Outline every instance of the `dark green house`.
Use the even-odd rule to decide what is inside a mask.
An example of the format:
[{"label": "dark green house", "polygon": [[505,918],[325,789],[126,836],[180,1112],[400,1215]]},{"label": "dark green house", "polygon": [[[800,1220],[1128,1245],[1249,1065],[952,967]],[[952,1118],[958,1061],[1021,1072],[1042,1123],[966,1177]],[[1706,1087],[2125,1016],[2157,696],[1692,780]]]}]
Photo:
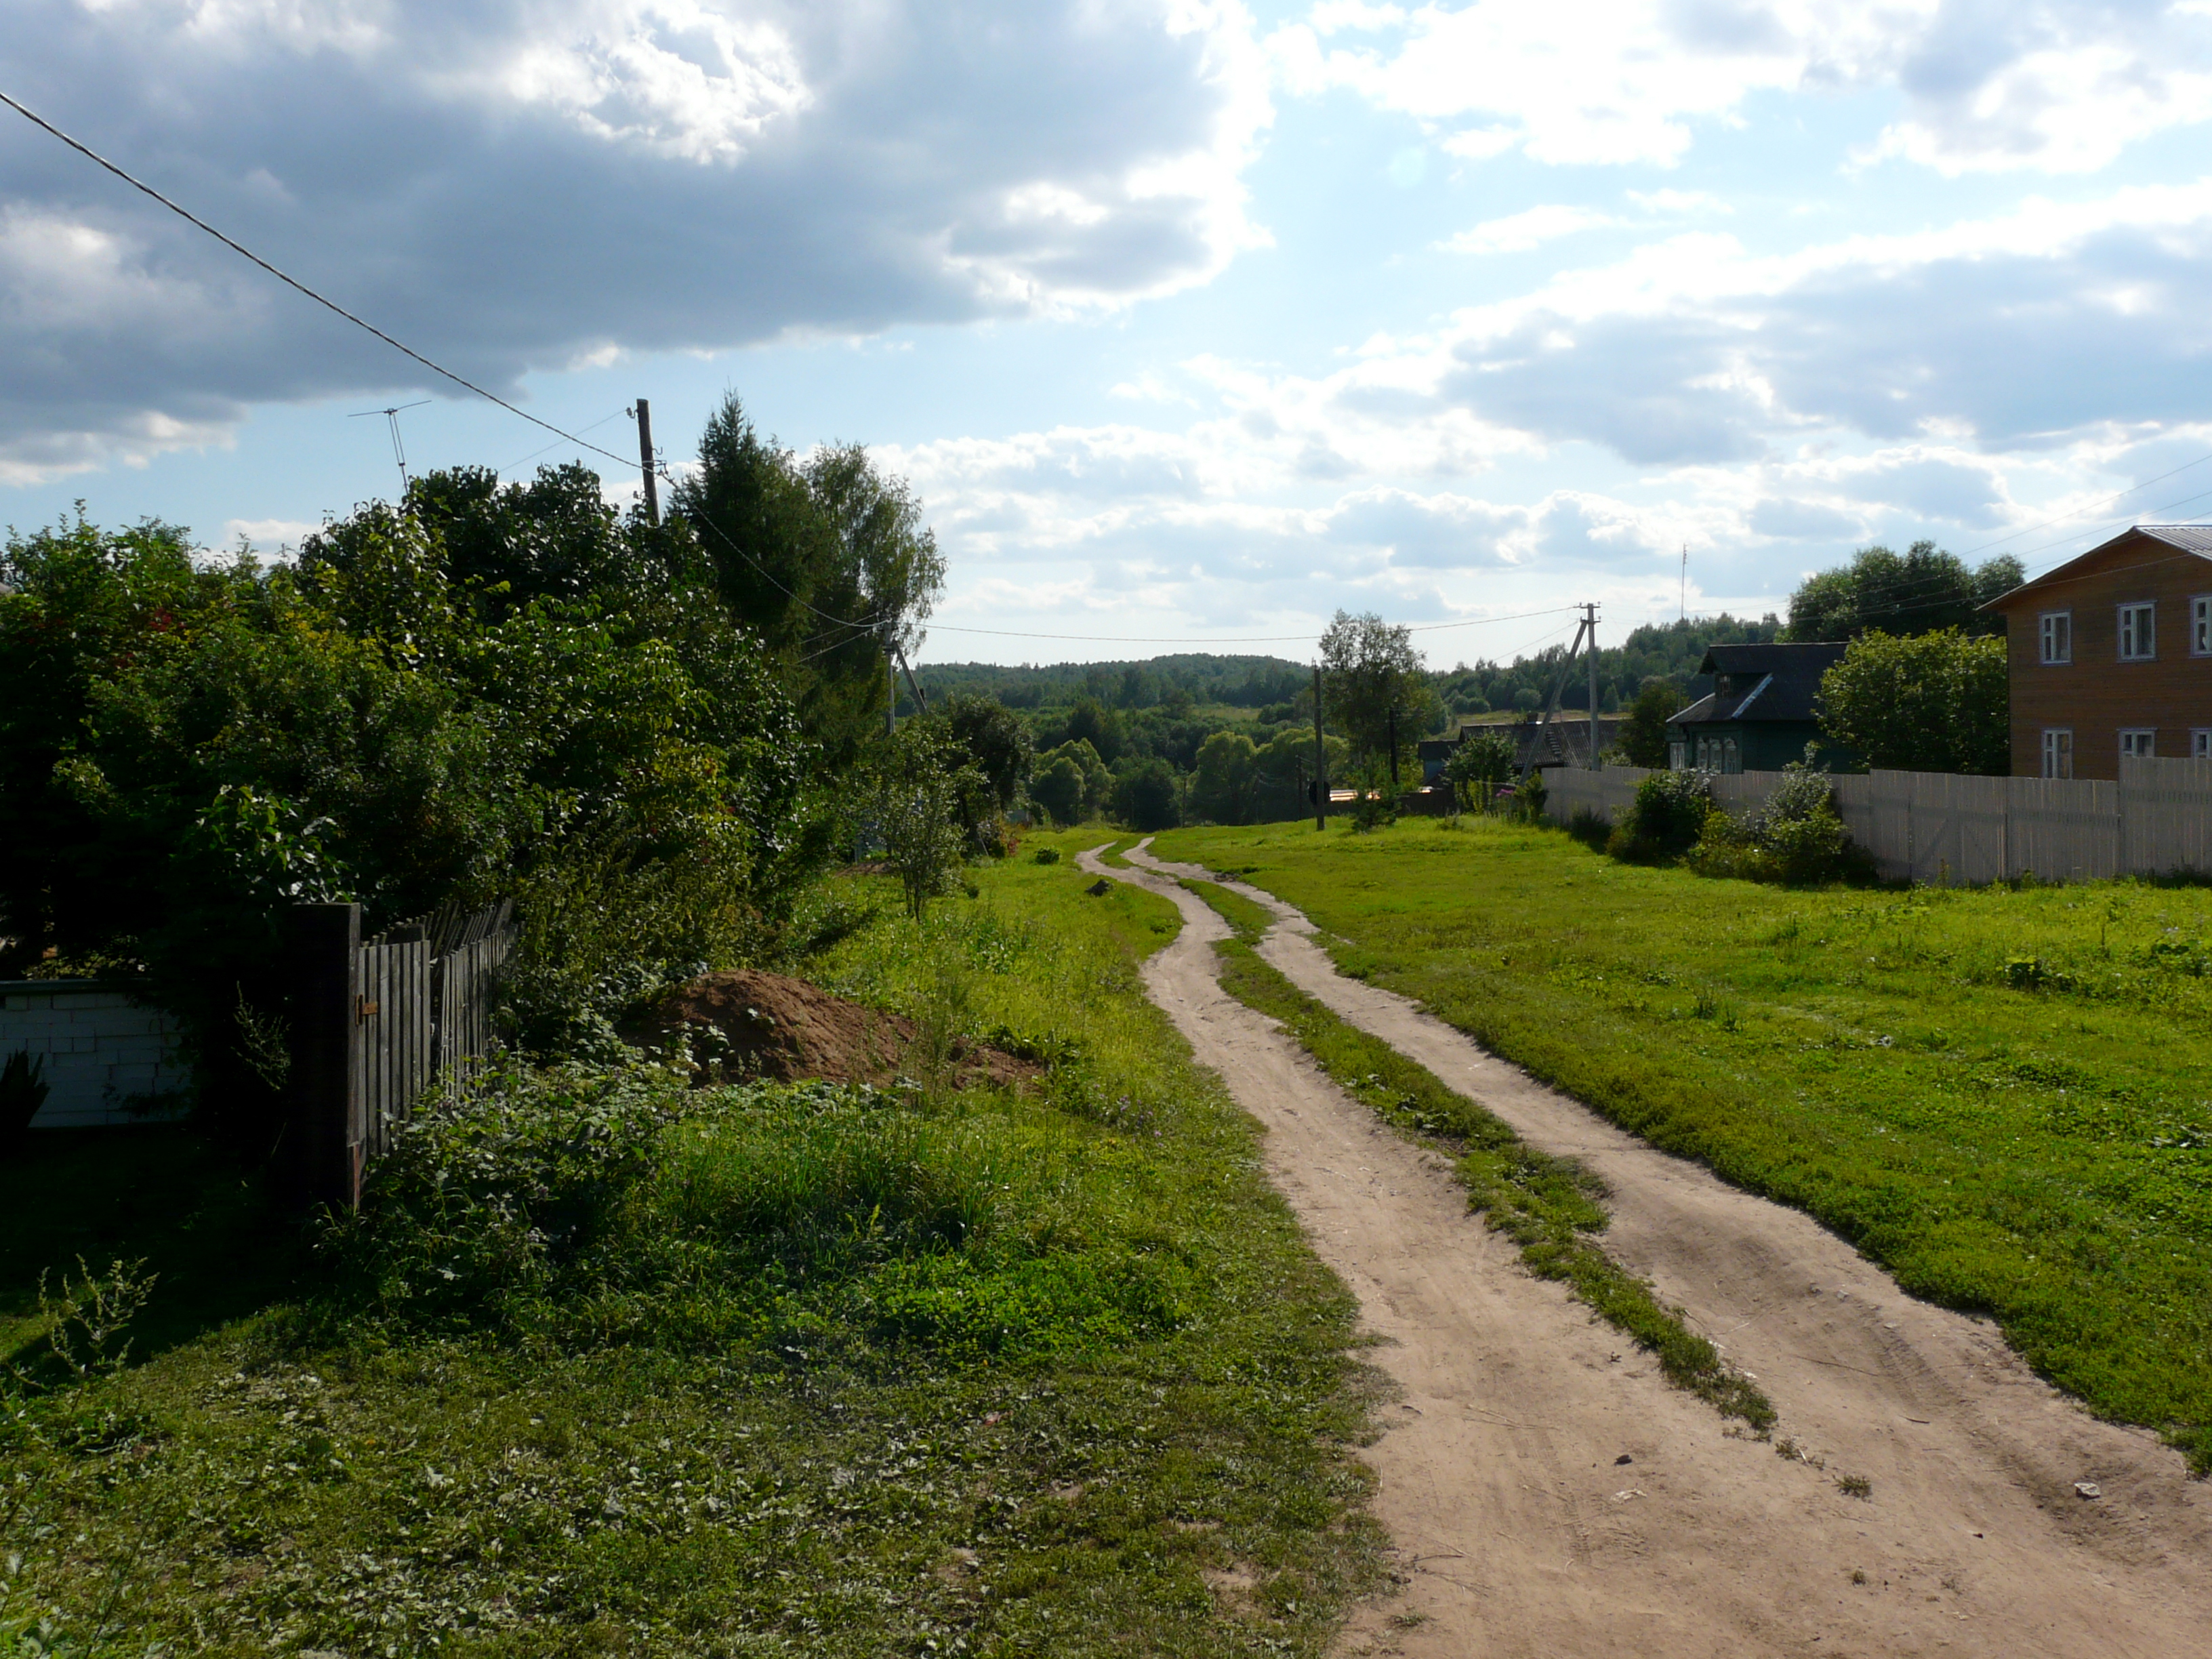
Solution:
[{"label": "dark green house", "polygon": [[1856,765],[1856,757],[1821,735],[1815,710],[1821,675],[1844,656],[1843,643],[1714,645],[1708,650],[1698,672],[1712,677],[1713,690],[1669,719],[1669,766],[1677,770],[1692,767],[1723,773],[1775,770],[1804,759],[1807,743],[1819,743],[1821,760],[1833,768]]}]

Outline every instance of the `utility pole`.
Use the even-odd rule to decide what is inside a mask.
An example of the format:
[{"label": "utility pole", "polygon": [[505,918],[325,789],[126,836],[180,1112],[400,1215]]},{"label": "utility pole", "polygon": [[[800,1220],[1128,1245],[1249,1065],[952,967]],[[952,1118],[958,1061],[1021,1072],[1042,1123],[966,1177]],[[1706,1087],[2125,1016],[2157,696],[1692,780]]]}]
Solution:
[{"label": "utility pole", "polygon": [[1594,605],[1584,606],[1585,616],[1577,622],[1575,639],[1561,665],[1561,671],[1535,732],[1532,735],[1527,760],[1518,775],[1518,782],[1524,784],[1536,769],[1540,757],[1544,736],[1556,712],[1576,658],[1583,646],[1586,635],[1595,642]]},{"label": "utility pole", "polygon": [[887,700],[886,708],[886,734],[896,734],[896,707],[897,693],[896,662],[893,647],[887,645],[885,650]]},{"label": "utility pole", "polygon": [[1399,787],[1399,770],[1395,702],[1388,709],[1388,736],[1389,746],[1389,771],[1394,794]]},{"label": "utility pole", "polygon": [[641,397],[635,402],[635,413],[637,424],[646,509],[649,525],[659,526],[659,517],[653,449],[652,441],[648,400]]},{"label": "utility pole", "polygon": [[1314,721],[1316,760],[1315,778],[1316,825],[1317,830],[1325,830],[1325,821],[1329,801],[1326,771],[1322,717],[1322,670],[1317,663],[1314,670]]},{"label": "utility pole", "polygon": [[1600,769],[1599,752],[1598,663],[1595,630],[1597,606],[1594,602],[1584,605],[1585,620],[1589,638],[1588,672],[1589,725],[1589,768],[1594,771]]}]

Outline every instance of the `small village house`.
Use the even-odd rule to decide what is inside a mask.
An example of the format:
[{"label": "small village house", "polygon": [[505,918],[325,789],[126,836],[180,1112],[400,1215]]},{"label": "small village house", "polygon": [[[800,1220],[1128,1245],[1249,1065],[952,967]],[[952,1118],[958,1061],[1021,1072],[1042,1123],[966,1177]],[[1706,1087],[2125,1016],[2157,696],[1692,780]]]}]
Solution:
[{"label": "small village house", "polygon": [[2122,755],[2212,758],[2212,526],[2137,526],[1985,605],[2007,623],[2011,769],[2014,775],[2116,779]]},{"label": "small village house", "polygon": [[1821,759],[1832,766],[1854,764],[1855,757],[1822,736],[1815,708],[1821,675],[1841,659],[1847,647],[1839,642],[1713,645],[1700,664],[1699,673],[1713,676],[1713,690],[1673,715],[1668,722],[1670,768],[1694,768],[1724,773],[1777,770],[1804,758],[1808,743],[1819,744]]}]

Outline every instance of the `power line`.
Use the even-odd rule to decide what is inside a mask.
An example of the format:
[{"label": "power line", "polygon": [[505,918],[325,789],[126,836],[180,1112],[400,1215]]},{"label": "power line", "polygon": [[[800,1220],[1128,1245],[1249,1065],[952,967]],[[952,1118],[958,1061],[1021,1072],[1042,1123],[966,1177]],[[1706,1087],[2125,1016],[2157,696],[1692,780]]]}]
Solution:
[{"label": "power line", "polygon": [[[430,371],[564,441],[627,467],[632,461],[526,411],[428,357],[291,276],[2,91],[0,100],[47,133],[182,218],[306,297],[362,329]],[[787,588],[706,515],[700,517],[730,547],[791,599],[823,619],[858,631],[871,631],[883,617],[856,623],[820,610]]]},{"label": "power line", "polygon": [[2087,504],[2069,513],[2010,532],[2006,536],[1968,550],[1959,556],[1966,557],[2026,535],[2078,517],[2118,501],[2212,459],[2212,452],[2112,495]]},{"label": "power line", "polygon": [[22,105],[2,90],[0,101],[73,149],[221,242],[242,257],[320,306],[359,327],[434,373],[558,437],[628,466],[629,459],[603,449],[517,406],[424,356],[289,274]]},{"label": "power line", "polygon": [[[1310,641],[1316,636],[1311,633],[1273,636],[1238,636],[1197,640],[1187,636],[1100,636],[964,627],[932,623],[931,631],[1006,637],[1108,644],[1182,644],[1197,647],[1231,644],[1293,643]],[[1557,614],[1578,607],[1559,606],[1534,611],[1487,617],[1469,618],[1447,623],[1408,626],[1407,632],[1423,632],[1520,620]]]}]

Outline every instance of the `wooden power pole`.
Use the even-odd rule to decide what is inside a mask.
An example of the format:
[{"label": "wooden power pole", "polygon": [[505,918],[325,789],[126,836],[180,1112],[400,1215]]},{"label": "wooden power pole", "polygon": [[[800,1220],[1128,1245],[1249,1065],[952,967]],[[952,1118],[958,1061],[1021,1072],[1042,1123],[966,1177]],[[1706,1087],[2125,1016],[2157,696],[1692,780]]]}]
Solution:
[{"label": "wooden power pole", "polygon": [[638,431],[646,510],[649,524],[658,526],[659,520],[656,475],[651,431],[648,400],[641,397],[636,400],[635,410]]},{"label": "wooden power pole", "polygon": [[1325,830],[1325,820],[1329,802],[1328,781],[1326,772],[1322,717],[1322,670],[1317,663],[1314,670],[1314,692],[1315,711],[1314,723],[1316,753],[1315,780],[1316,823],[1317,830]]},{"label": "wooden power pole", "polygon": [[1600,769],[1599,747],[1598,668],[1595,629],[1597,606],[1594,602],[1584,605],[1585,622],[1588,631],[1588,669],[1589,730],[1589,769],[1595,771]]}]

